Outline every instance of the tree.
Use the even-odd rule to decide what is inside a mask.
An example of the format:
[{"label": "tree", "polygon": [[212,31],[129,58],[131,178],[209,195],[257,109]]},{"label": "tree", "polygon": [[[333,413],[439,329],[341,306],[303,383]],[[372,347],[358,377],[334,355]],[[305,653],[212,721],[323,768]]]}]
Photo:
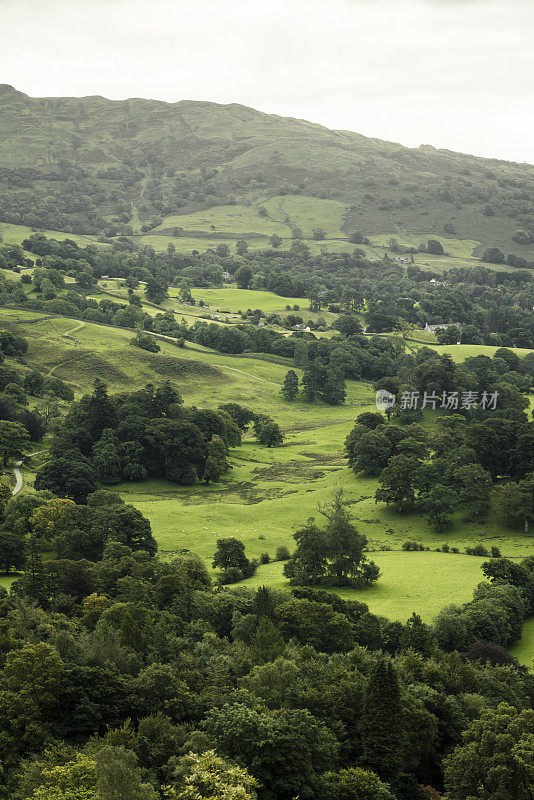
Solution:
[{"label": "tree", "polygon": [[137,763],[137,758],[134,752],[121,746],[101,746],[96,749],[94,756],[96,767],[96,797],[100,800],[157,800],[158,795],[150,783],[143,782],[142,772]]},{"label": "tree", "polygon": [[262,664],[274,661],[284,653],[286,645],[282,635],[269,617],[262,616],[251,642],[251,654],[255,663]]},{"label": "tree", "polygon": [[374,772],[360,768],[343,769],[338,772],[327,772],[321,776],[318,783],[321,800],[396,800],[385,785]]},{"label": "tree", "polygon": [[306,525],[296,531],[293,536],[297,543],[297,547],[293,556],[284,569],[284,573],[290,577],[292,583],[306,585],[316,585],[322,582],[326,576],[328,561],[328,546],[325,534],[311,518]]},{"label": "tree", "polygon": [[298,376],[294,370],[289,370],[286,374],[281,390],[282,394],[286,400],[293,401],[297,397],[298,393]]},{"label": "tree", "polygon": [[404,650],[409,649],[420,654],[426,658],[430,657],[433,647],[434,638],[430,627],[421,621],[421,617],[414,612],[407,622],[404,628],[401,639],[401,645]]},{"label": "tree", "polygon": [[158,305],[167,297],[168,286],[163,282],[150,275],[146,281],[145,293],[148,300]]},{"label": "tree", "polygon": [[190,753],[180,760],[180,772],[184,775],[180,783],[182,788],[169,796],[177,800],[225,800],[255,800],[258,783],[245,769],[233,765],[216,754],[214,750],[208,750],[200,754]]},{"label": "tree", "polygon": [[50,546],[57,532],[66,511],[75,505],[72,500],[65,499],[53,498],[35,509],[29,520],[32,533],[46,548]]},{"label": "tree", "polygon": [[4,420],[0,420],[0,454],[3,460],[4,467],[8,465],[10,459],[15,458],[21,458],[24,450],[29,445],[30,439],[28,431],[21,423]]},{"label": "tree", "polygon": [[245,555],[245,545],[239,540],[234,537],[217,539],[217,548],[213,558],[212,566],[214,568],[218,567],[224,571],[231,567],[236,567],[245,574],[250,570],[250,563],[248,559]]},{"label": "tree", "polygon": [[154,337],[139,330],[135,336],[130,340],[130,344],[150,352],[155,353],[159,352],[162,348],[160,346],[154,338]]},{"label": "tree", "polygon": [[93,758],[85,754],[77,753],[74,758],[58,765],[45,765],[36,781],[38,783],[31,795],[28,796],[28,800],[93,800],[96,796],[96,763]]},{"label": "tree", "polygon": [[499,248],[495,247],[489,247],[485,249],[485,250],[480,260],[490,263],[499,264],[504,264],[504,254]]},{"label": "tree", "polygon": [[332,369],[326,369],[326,373],[325,380],[322,386],[321,395],[325,403],[332,405],[339,405],[345,402],[346,396],[346,388],[344,379],[340,373]]},{"label": "tree", "polygon": [[320,241],[326,239],[326,231],[321,227],[314,227],[312,233],[312,238],[317,241]]},{"label": "tree", "polygon": [[34,485],[36,489],[49,490],[58,496],[72,499],[76,503],[84,503],[90,493],[94,492],[96,488],[96,476],[94,468],[89,460],[76,451],[67,451],[64,455],[47,462],[38,470]]},{"label": "tree", "polygon": [[372,666],[365,692],[361,728],[361,734],[363,749],[363,762],[385,781],[395,781],[399,775],[401,764],[401,752],[403,741],[402,708],[398,676],[392,663],[388,660],[380,658]]},{"label": "tree", "polygon": [[[239,239],[237,240],[236,241],[236,252],[239,256],[243,256],[248,250],[248,245],[245,239]],[[244,287],[240,287],[243,288],[247,288],[245,285]]]},{"label": "tree", "polygon": [[349,315],[340,315],[333,326],[344,335],[347,336],[357,335],[363,333],[363,328],[360,320],[358,317]]},{"label": "tree", "polygon": [[25,374],[23,381],[23,387],[25,392],[30,395],[37,397],[42,393],[44,384],[44,378],[42,374],[34,370],[31,370]]},{"label": "tree", "polygon": [[416,491],[421,485],[421,462],[414,458],[400,454],[391,457],[386,466],[380,474],[379,481],[380,486],[375,493],[375,502],[381,501],[393,506],[396,510],[402,513],[409,511],[416,503]]},{"label": "tree", "polygon": [[332,501],[320,509],[321,513],[326,517],[327,521],[325,532],[329,560],[328,567],[328,573],[333,584],[339,587],[350,585],[359,576],[362,563],[365,559],[363,554],[367,541],[366,537],[360,533],[352,522],[341,490],[334,492]]},{"label": "tree", "polygon": [[456,493],[450,487],[437,483],[429,491],[422,496],[425,509],[429,512],[429,522],[435,526],[438,531],[442,531],[452,524],[451,515],[457,506],[458,499]]},{"label": "tree", "polygon": [[102,432],[102,435],[93,447],[93,464],[99,481],[105,484],[114,484],[119,482],[121,478],[121,461],[118,448],[118,441],[112,429],[108,428]]},{"label": "tree", "polygon": [[271,247],[276,248],[280,247],[283,241],[281,237],[280,236],[276,234],[272,234],[269,240]]},{"label": "tree", "polygon": [[268,421],[261,426],[257,435],[258,444],[269,447],[278,446],[282,444],[284,438],[282,433],[278,424],[272,421]]},{"label": "tree", "polygon": [[235,275],[236,281],[239,287],[243,289],[248,289],[253,276],[253,273],[250,267],[246,266],[241,266],[237,271]]},{"label": "tree", "polygon": [[505,703],[500,703],[497,708],[483,710],[481,717],[473,721],[463,735],[462,742],[445,760],[445,782],[447,797],[451,800],[462,800],[486,797],[495,800],[532,800],[532,788],[534,784],[534,710],[519,711]]},{"label": "tree", "polygon": [[284,709],[265,712],[250,708],[243,704],[233,703],[209,711],[203,726],[211,740],[215,742],[217,752],[250,765],[251,772],[261,786],[265,797],[280,798],[290,798],[309,795],[308,789],[322,772],[333,767],[337,759],[338,748],[336,739],[327,726],[305,710]]},{"label": "tree", "polygon": [[494,489],[493,494],[494,501],[497,512],[502,515],[508,524],[515,527],[521,525],[524,527],[525,533],[528,533],[529,527],[529,523],[534,520],[534,505],[533,486],[531,480],[516,482],[509,482]]},{"label": "tree", "polygon": [[392,453],[392,446],[390,441],[385,435],[378,431],[363,432],[356,440],[352,436],[346,443],[347,450],[349,457],[349,461],[355,473],[362,472],[366,475],[374,476],[379,475],[386,466]]},{"label": "tree", "polygon": [[0,571],[4,573],[9,573],[12,569],[19,570],[23,568],[26,560],[25,551],[25,543],[23,537],[13,532],[4,529],[0,529]]},{"label": "tree", "polygon": [[433,239],[429,239],[427,243],[426,250],[427,253],[435,255],[444,255],[444,250],[443,246],[440,241]]},{"label": "tree", "polygon": [[468,519],[484,519],[487,515],[489,508],[490,493],[492,488],[492,481],[490,473],[483,468],[480,464],[470,464],[457,468],[454,472],[453,477],[458,486],[458,492],[461,504],[472,510]]},{"label": "tree", "polygon": [[131,505],[121,504],[119,505],[105,506],[95,512],[91,526],[91,533],[106,542],[111,541],[119,542],[134,551],[141,550],[148,552],[151,556],[155,555],[157,548],[157,543],[152,534],[150,523],[137,508]]},{"label": "tree", "polygon": [[224,405],[219,406],[220,409],[228,413],[229,415],[235,423],[243,432],[246,431],[250,423],[255,420],[256,414],[252,411],[236,403],[229,403]]}]

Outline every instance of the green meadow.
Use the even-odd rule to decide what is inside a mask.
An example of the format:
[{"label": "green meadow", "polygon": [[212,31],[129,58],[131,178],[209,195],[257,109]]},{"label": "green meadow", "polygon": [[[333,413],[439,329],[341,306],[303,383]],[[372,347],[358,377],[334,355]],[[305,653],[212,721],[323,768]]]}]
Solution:
[{"label": "green meadow", "polygon": [[[180,349],[169,341],[160,340],[161,352],[153,355],[130,346],[131,331],[61,317],[46,319],[39,313],[0,309],[0,320],[29,339],[26,366],[61,378],[72,384],[79,395],[89,390],[95,376],[107,381],[110,392],[127,390],[144,383],[171,380],[181,393],[186,404],[212,408],[226,402],[236,402],[272,416],[279,423],[286,437],[281,448],[261,448],[247,433],[241,447],[230,451],[231,470],[216,485],[185,487],[162,481],[120,484],[117,489],[149,519],[163,555],[169,557],[182,550],[197,552],[210,564],[217,538],[235,536],[243,541],[250,558],[266,553],[273,559],[278,545],[292,546],[294,530],[311,516],[320,517],[318,506],[328,501],[335,486],[343,489],[358,528],[367,536],[372,557],[379,565],[383,574],[376,587],[350,594],[368,603],[372,610],[393,618],[405,619],[413,610],[430,620],[445,604],[466,602],[480,578],[481,558],[432,552],[444,543],[464,549],[477,543],[499,546],[503,555],[518,558],[532,554],[533,536],[505,528],[493,514],[485,524],[465,522],[459,512],[451,531],[436,534],[422,514],[399,515],[374,501],[377,480],[353,475],[343,455],[343,442],[360,412],[374,409],[374,393],[369,383],[348,381],[346,404],[338,407],[283,400],[279,390],[288,367],[253,357],[224,355],[195,345]],[[274,311],[284,307],[284,299],[269,293],[235,289],[193,290],[211,305],[231,311],[252,306]],[[260,567],[250,584],[285,585],[280,562]],[[481,353],[491,355],[496,348],[466,345],[442,346],[429,344],[440,352],[449,352],[456,361]],[[431,552],[402,552],[401,547],[406,538],[422,541]],[[534,636],[534,627],[531,636],[526,629],[522,647]],[[429,412],[424,424],[433,425],[433,415]]]},{"label": "green meadow", "polygon": [[530,617],[524,624],[522,632],[522,637],[510,647],[511,654],[519,660],[519,662],[532,669],[534,660],[534,617]]}]

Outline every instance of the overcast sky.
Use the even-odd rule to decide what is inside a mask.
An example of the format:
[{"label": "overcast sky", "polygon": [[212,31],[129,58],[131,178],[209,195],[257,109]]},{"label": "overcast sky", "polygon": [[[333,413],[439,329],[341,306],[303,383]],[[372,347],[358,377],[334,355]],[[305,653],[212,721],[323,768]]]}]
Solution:
[{"label": "overcast sky", "polygon": [[234,0],[0,0],[0,79],[33,96],[100,94],[110,98],[147,97],[170,101],[194,99],[241,103],[268,112],[309,119],[333,128],[343,128],[413,146],[428,144],[481,155],[534,163],[534,0]]}]

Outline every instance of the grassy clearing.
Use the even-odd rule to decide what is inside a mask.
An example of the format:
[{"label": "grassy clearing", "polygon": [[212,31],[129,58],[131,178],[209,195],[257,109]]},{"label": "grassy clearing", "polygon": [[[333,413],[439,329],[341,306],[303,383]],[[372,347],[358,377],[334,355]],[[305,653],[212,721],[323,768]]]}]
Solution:
[{"label": "grassy clearing", "polygon": [[344,203],[334,200],[320,199],[315,197],[295,195],[284,195],[271,198],[261,203],[270,217],[284,223],[290,228],[299,227],[306,238],[312,238],[313,227],[322,227],[325,231],[328,239],[346,238],[347,234],[343,229],[347,207]]},{"label": "grassy clearing", "polygon": [[[29,237],[36,230],[27,226],[8,223],[0,223],[0,235],[4,243],[9,244],[21,244],[23,240]],[[98,244],[98,240],[95,236],[87,235],[80,235],[50,230],[43,230],[38,232],[44,233],[47,237],[61,240],[68,238],[72,240],[82,247],[92,244]]]},{"label": "grassy clearing", "polygon": [[194,213],[186,214],[176,214],[165,217],[161,225],[154,229],[154,233],[165,231],[170,231],[174,228],[181,227],[187,232],[194,231],[201,231],[215,236],[222,234],[241,237],[247,235],[251,236],[255,234],[265,237],[275,234],[286,237],[291,235],[291,231],[287,226],[260,214],[257,206],[232,205],[221,205]]},{"label": "grassy clearing", "polygon": [[[380,566],[381,574],[378,583],[369,589],[357,590],[335,590],[339,594],[347,599],[365,602],[369,607],[370,611],[393,620],[405,621],[415,610],[425,622],[431,622],[442,608],[453,603],[464,603],[471,599],[474,588],[482,580],[481,565],[483,559],[475,557],[437,553],[397,552],[370,553],[370,558]],[[283,576],[283,562],[274,562],[258,568],[256,575],[240,584],[255,587],[267,584],[279,588],[289,588],[289,583]]]},{"label": "grassy clearing", "polygon": [[[234,313],[241,310],[254,309],[259,308],[266,312],[284,311],[287,305],[299,305],[301,309],[307,309],[309,305],[309,300],[303,297],[299,298],[285,298],[267,291],[260,291],[230,287],[212,289],[198,288],[193,288],[193,295],[197,301],[202,300],[210,306],[210,312],[219,310]],[[171,288],[168,293],[172,296],[176,295],[178,291]]]},{"label": "grassy clearing", "polygon": [[[499,348],[494,346],[484,345],[441,345],[433,344],[429,345],[440,354],[445,353],[449,353],[455,362],[459,363],[467,358],[482,355],[492,357]],[[531,350],[523,348],[514,348],[514,352],[516,352],[518,356],[522,357],[528,354]]]},{"label": "grassy clearing", "polygon": [[521,639],[512,645],[509,649],[511,654],[519,660],[519,662],[532,669],[534,660],[534,617],[530,617],[525,623],[523,627]]},{"label": "grassy clearing", "polygon": [[[455,258],[471,258],[474,250],[480,245],[480,241],[469,239],[457,239],[452,237],[444,236],[438,233],[416,233],[404,231],[398,231],[391,233],[375,234],[370,237],[372,244],[383,247],[388,247],[390,238],[395,238],[399,244],[410,247],[418,247],[421,243],[425,243],[430,239],[438,239],[442,244],[444,249],[448,256]],[[440,264],[440,259],[445,257],[440,256],[436,258],[436,263]],[[428,257],[425,253],[420,256]]]}]

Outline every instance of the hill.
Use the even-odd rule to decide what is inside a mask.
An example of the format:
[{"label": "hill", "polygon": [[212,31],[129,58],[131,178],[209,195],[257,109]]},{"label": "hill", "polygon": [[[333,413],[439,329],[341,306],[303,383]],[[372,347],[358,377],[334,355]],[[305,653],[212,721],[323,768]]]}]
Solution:
[{"label": "hill", "polygon": [[193,242],[200,233],[221,239],[253,234],[266,240],[273,232],[284,238],[313,237],[313,227],[323,227],[328,239],[346,239],[353,231],[409,237],[431,234],[472,241],[470,248],[479,256],[489,244],[530,259],[534,256],[534,167],[450,152],[427,146],[412,149],[345,131],[335,131],[306,121],[266,114],[241,105],[191,101],[172,103],[140,99],[113,101],[100,97],[68,98],[32,98],[4,84],[0,88],[0,221],[77,234],[114,236],[153,232],[154,238],[175,233]]}]

